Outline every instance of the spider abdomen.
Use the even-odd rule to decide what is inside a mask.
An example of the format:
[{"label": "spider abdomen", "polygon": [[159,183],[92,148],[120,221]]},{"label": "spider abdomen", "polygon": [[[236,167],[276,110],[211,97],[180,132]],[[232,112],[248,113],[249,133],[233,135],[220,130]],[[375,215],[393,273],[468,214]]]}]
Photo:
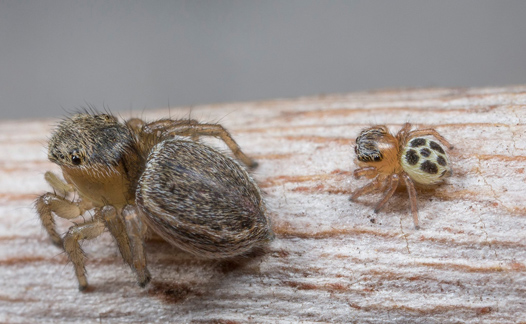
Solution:
[{"label": "spider abdomen", "polygon": [[424,137],[416,137],[407,142],[407,143],[402,150],[400,157],[403,170],[416,182],[422,184],[435,184],[452,174],[448,156],[440,143],[432,138]]},{"label": "spider abdomen", "polygon": [[219,258],[240,255],[265,242],[271,237],[270,222],[266,216],[264,204],[258,187],[245,170],[234,160],[207,146],[192,141],[168,140],[157,145],[149,156],[146,168],[139,181],[137,192],[137,204],[141,209],[150,228],[170,243],[190,253],[207,258]]}]

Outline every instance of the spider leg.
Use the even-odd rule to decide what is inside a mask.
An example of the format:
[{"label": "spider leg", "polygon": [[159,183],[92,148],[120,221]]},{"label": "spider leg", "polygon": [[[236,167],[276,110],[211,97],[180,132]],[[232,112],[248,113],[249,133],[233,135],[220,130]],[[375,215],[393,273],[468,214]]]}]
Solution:
[{"label": "spider leg", "polygon": [[408,123],[405,123],[403,127],[400,129],[399,133],[405,134],[409,133],[411,128],[411,124],[407,122]]},{"label": "spider leg", "polygon": [[58,233],[55,226],[55,220],[53,219],[52,212],[59,217],[66,219],[73,219],[83,214],[88,207],[89,203],[83,201],[73,202],[65,198],[54,193],[49,193],[49,192],[36,199],[35,203],[35,207],[43,225],[50,237],[53,243],[58,246],[62,246],[62,239]]},{"label": "spider leg", "polygon": [[377,168],[375,167],[365,167],[361,168],[354,170],[353,174],[356,179],[358,179],[363,176],[365,176],[370,179],[377,175]]},{"label": "spider leg", "polygon": [[400,129],[396,135],[396,139],[397,138],[399,142],[405,142],[405,140],[407,137],[411,132],[411,124],[409,123],[405,123],[403,127]]},{"label": "spider leg", "polygon": [[121,215],[113,206],[107,206],[103,207],[95,216],[102,220],[116,241],[120,252],[124,260],[132,269],[136,274],[139,285],[143,287],[148,283],[151,277],[147,269],[142,240],[146,229],[133,213],[135,213],[135,208],[129,205],[124,208]]},{"label": "spider leg", "polygon": [[96,238],[103,233],[105,226],[103,222],[99,220],[73,226],[70,228],[64,238],[64,248],[70,260],[74,265],[75,271],[79,284],[79,290],[84,290],[88,285],[86,276],[86,272],[84,264],[84,254],[80,246],[79,241],[83,240]]},{"label": "spider leg", "polygon": [[118,215],[115,207],[107,205],[100,210],[96,212],[96,218],[101,220],[105,225],[108,229],[111,234],[115,239],[117,243],[120,252],[125,262],[132,267],[133,265],[132,257],[132,253],[130,248],[130,244],[126,230],[123,218]]},{"label": "spider leg", "polygon": [[349,199],[350,201],[354,201],[359,197],[365,194],[366,194],[380,190],[384,187],[385,187],[385,178],[379,176],[374,179],[374,180],[362,187],[358,189],[352,193],[350,198]]},{"label": "spider leg", "polygon": [[47,171],[44,176],[44,178],[49,185],[60,195],[64,197],[69,193],[74,192],[75,190],[73,186],[63,181],[55,174],[49,171]]},{"label": "spider leg", "polygon": [[415,227],[415,229],[420,229],[419,223],[418,212],[416,194],[416,192],[413,181],[411,179],[406,173],[403,173],[402,176],[403,181],[405,182],[410,200],[411,210]]},{"label": "spider leg", "polygon": [[385,205],[387,201],[391,198],[399,184],[399,178],[398,174],[392,174],[388,179],[389,182],[386,187],[387,187],[387,191],[383,198],[382,199],[377,205],[375,208],[375,213],[378,213]]},{"label": "spider leg", "polygon": [[419,129],[421,130],[416,130],[411,132],[407,135],[409,135],[412,137],[417,136],[421,136],[430,135],[436,138],[442,144],[450,149],[454,149],[454,146],[450,143],[441,135],[435,130],[433,129]]},{"label": "spider leg", "polygon": [[150,133],[157,131],[165,131],[169,132],[171,128],[172,129],[179,126],[198,125],[200,124],[197,120],[189,119],[180,119],[176,120],[168,119],[163,119],[146,124],[141,120],[143,129],[143,131]]},{"label": "spider leg", "polygon": [[162,120],[148,124],[143,127],[144,132],[162,131],[165,135],[176,136],[188,136],[195,140],[200,136],[212,136],[221,139],[229,148],[237,159],[241,161],[246,165],[250,167],[256,167],[257,163],[242,152],[242,150],[229,133],[224,127],[218,124],[201,124],[194,120],[179,120],[175,121],[171,120]]},{"label": "spider leg", "polygon": [[[150,123],[147,126],[149,129],[159,131],[164,131],[178,126],[179,125],[198,125],[200,124],[197,120],[189,119],[174,120],[168,119],[165,119]],[[197,141],[199,138],[200,134],[196,133],[189,135],[193,141]]]},{"label": "spider leg", "polygon": [[143,287],[151,280],[151,276],[147,268],[147,263],[144,250],[144,239],[147,229],[146,225],[141,220],[139,216],[138,210],[135,206],[128,205],[123,209],[122,213],[129,239],[133,261],[130,265],[135,270],[139,286]]}]

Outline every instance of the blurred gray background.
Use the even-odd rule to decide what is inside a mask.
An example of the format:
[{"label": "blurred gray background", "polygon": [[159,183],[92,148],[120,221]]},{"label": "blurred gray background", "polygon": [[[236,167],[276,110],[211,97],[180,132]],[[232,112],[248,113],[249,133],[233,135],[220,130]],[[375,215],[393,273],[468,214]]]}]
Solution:
[{"label": "blurred gray background", "polygon": [[88,104],[117,111],[235,101],[256,100],[396,87],[471,86],[493,86],[526,83],[526,1],[314,1],[308,0],[258,1],[74,1],[67,0],[17,1],[0,0],[0,119],[54,117]]}]

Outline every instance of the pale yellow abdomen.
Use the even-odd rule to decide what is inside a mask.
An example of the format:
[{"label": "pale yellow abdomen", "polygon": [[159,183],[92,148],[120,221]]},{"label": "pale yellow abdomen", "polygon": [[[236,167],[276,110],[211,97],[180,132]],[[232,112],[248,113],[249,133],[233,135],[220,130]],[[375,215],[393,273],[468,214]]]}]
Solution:
[{"label": "pale yellow abdomen", "polygon": [[403,149],[400,156],[402,168],[415,182],[422,184],[435,184],[440,182],[452,174],[452,172],[448,156],[440,142],[432,137],[417,137],[410,140]]}]

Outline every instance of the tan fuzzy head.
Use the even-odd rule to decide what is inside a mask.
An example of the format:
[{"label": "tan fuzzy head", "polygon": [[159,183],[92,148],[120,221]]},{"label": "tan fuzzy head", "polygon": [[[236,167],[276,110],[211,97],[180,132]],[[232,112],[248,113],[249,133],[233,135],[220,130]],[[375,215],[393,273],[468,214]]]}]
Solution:
[{"label": "tan fuzzy head", "polygon": [[85,113],[75,115],[62,121],[52,135],[48,147],[48,159],[62,167],[77,169],[93,168],[98,169],[111,169],[117,166],[126,152],[133,148],[134,138],[126,126],[118,122],[116,117],[105,114],[93,115]]}]

